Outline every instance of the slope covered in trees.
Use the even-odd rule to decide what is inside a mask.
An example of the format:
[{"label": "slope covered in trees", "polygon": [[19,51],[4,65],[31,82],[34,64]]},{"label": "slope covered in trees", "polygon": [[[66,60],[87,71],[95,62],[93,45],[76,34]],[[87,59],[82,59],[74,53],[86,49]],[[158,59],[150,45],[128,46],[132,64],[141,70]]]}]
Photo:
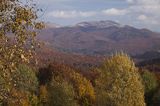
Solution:
[{"label": "slope covered in trees", "polygon": [[[141,71],[136,68],[133,61],[126,55],[119,54],[114,56],[113,56],[108,59],[99,67],[93,70],[86,70],[92,74],[85,74],[82,72],[65,65],[56,63],[53,63],[45,67],[37,69],[32,69],[25,65],[20,65],[17,70],[15,74],[17,78],[13,77],[18,82],[15,90],[13,88],[11,93],[13,98],[2,100],[1,104],[5,105],[29,106],[77,106],[122,106],[126,105],[135,106],[145,106],[146,103],[149,106],[159,105],[159,87],[158,78],[153,74],[148,71]],[[94,78],[93,75],[97,75]]]},{"label": "slope covered in trees", "polygon": [[[64,61],[59,59],[63,59],[63,53],[57,58],[61,61],[49,61],[49,59],[52,59],[53,52],[48,52],[50,53],[49,58],[45,61],[40,61],[43,63],[37,63],[36,58],[39,60],[41,60],[35,53],[39,51],[41,55],[46,56],[44,52],[40,51],[40,48],[36,51],[38,43],[35,40],[36,33],[39,29],[43,28],[43,24],[37,20],[37,9],[35,8],[35,4],[31,4],[25,5],[18,0],[1,0],[0,3],[0,69],[0,106],[146,106],[160,106],[160,75],[155,73],[151,72],[148,66],[141,66],[140,68],[136,67],[134,63],[128,55],[122,53],[111,56],[105,59],[103,64],[104,57],[93,57],[73,55],[73,58],[70,54]],[[36,65],[31,63],[36,63],[39,65]]]}]

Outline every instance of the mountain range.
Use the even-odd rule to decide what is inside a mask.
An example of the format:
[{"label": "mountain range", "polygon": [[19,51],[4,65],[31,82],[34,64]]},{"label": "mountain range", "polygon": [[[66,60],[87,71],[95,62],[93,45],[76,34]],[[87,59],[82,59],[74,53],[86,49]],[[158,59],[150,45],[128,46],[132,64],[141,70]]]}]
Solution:
[{"label": "mountain range", "polygon": [[116,52],[122,51],[127,53],[131,55],[135,55],[142,54],[149,51],[159,51],[160,49],[160,33],[157,33],[152,31],[148,29],[140,29],[127,25],[122,25],[116,22],[107,20],[108,21],[102,21],[82,22],[72,26],[62,26],[50,24],[47,24],[45,29],[42,30],[38,37],[38,39],[44,41],[47,46],[51,48],[55,48],[61,51],[67,52],[70,53],[75,53],[89,55],[109,55]]}]

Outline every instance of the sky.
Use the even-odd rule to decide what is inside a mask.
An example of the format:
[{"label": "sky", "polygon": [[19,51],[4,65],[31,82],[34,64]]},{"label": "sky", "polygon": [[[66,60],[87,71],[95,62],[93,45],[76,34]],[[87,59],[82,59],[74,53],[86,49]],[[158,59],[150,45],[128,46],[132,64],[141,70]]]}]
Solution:
[{"label": "sky", "polygon": [[146,28],[151,29],[151,30],[160,32],[160,0],[35,0],[36,3],[38,7],[43,9],[43,12],[39,14],[41,20],[62,25],[73,25],[80,22],[87,21],[91,21],[110,20],[115,21],[121,24],[126,25],[130,25],[139,28]]}]

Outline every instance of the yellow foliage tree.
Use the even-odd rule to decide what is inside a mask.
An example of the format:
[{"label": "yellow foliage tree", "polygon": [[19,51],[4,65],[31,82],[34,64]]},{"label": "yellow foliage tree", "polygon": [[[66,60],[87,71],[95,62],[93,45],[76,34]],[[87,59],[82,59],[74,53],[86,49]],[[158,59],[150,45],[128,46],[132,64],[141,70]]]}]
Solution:
[{"label": "yellow foliage tree", "polygon": [[95,94],[94,89],[91,83],[84,77],[80,74],[77,73],[73,71],[73,72],[69,74],[70,79],[73,84],[74,87],[77,94],[77,99],[78,99],[80,104],[83,106],[92,106],[94,104],[95,98]]},{"label": "yellow foliage tree", "polygon": [[[34,4],[32,3],[23,4],[23,2],[19,0],[0,0],[0,75],[2,79],[3,79],[5,83],[1,84],[0,97],[0,99],[7,98],[9,98],[9,95],[10,91],[16,84],[13,78],[11,77],[13,73],[16,69],[19,63],[28,63],[35,53],[34,51],[37,44],[35,40],[36,32],[38,30],[44,27],[42,23],[37,21],[38,16],[37,15],[37,9],[36,9]],[[28,2],[33,0],[27,0]]]},{"label": "yellow foliage tree", "polygon": [[80,105],[85,106],[93,106],[95,102],[95,92],[93,87],[90,81],[88,80],[82,75],[69,67],[68,67],[64,65],[63,65],[54,64],[49,66],[49,70],[52,71],[53,77],[59,77],[64,80],[65,80],[73,86],[75,93],[76,97],[75,97],[78,101]]},{"label": "yellow foliage tree", "polygon": [[106,61],[103,65],[103,66],[98,69],[98,70],[101,74],[99,78],[96,81],[96,87],[97,101],[97,105],[100,106],[145,106],[144,97],[144,88],[141,82],[141,79],[139,74],[135,66],[133,61],[126,55],[122,53],[111,57],[108,59]]}]

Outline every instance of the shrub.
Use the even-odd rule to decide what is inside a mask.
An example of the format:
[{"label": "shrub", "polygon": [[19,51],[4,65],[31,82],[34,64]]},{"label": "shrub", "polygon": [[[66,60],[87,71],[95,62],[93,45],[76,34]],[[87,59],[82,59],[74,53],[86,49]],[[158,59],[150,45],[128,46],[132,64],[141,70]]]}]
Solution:
[{"label": "shrub", "polygon": [[149,70],[144,70],[141,75],[143,82],[143,83],[145,87],[145,101],[148,106],[152,105],[153,103],[152,99],[154,94],[157,89],[158,86],[157,79],[154,73],[147,71]]},{"label": "shrub", "polygon": [[36,76],[35,71],[31,69],[31,68],[26,65],[19,65],[19,66],[17,70],[17,71],[14,72],[13,75],[12,75],[16,85],[16,89],[17,88],[21,90],[32,92],[34,92],[38,90],[38,80]]},{"label": "shrub", "polygon": [[[15,104],[13,103],[18,104],[18,101],[20,105],[22,103],[18,100],[22,99],[21,101],[25,100],[25,102],[30,103],[32,104],[30,100],[29,102],[29,96],[31,100],[33,98],[31,97],[38,98],[33,94],[35,94],[38,88],[36,87],[38,87],[38,83],[37,78],[35,74],[35,71],[34,71],[29,67],[25,65],[19,65],[18,69],[16,71],[12,72],[11,76],[10,74],[12,80],[14,84],[14,87],[12,87],[11,91],[6,95],[9,96],[5,98],[4,95],[2,98],[0,95],[0,103],[4,103],[6,100],[6,103]],[[5,78],[1,76],[2,75],[4,74],[0,74],[0,83],[1,84],[0,87],[1,92],[0,93],[3,93],[3,96],[9,87],[10,89],[10,86],[13,86],[11,83],[11,85],[7,84],[6,80],[3,79]],[[24,96],[26,98],[21,98]],[[38,102],[37,100],[36,102]]]},{"label": "shrub", "polygon": [[123,54],[118,54],[114,56],[113,56],[106,60],[102,67],[101,66],[98,70],[101,74],[99,78],[96,81],[96,87],[97,101],[97,105],[100,106],[145,106],[144,97],[144,90],[143,86],[141,82],[140,76],[134,64],[134,63],[127,55]]},{"label": "shrub", "polygon": [[10,95],[10,98],[3,99],[2,104],[2,106],[37,106],[38,104],[38,99],[36,95],[32,94],[29,92],[19,90],[15,89],[12,89],[9,95]]},{"label": "shrub", "polygon": [[75,94],[74,91],[73,86],[72,86],[65,81],[62,81],[61,79],[61,81],[53,79],[49,85],[48,87],[49,95],[48,102],[48,106],[77,106],[76,100],[73,98],[75,98]]},{"label": "shrub", "polygon": [[149,70],[144,70],[141,76],[142,76],[142,80],[144,85],[145,85],[145,93],[149,93],[151,91],[155,90],[157,87],[158,86],[157,79],[154,73],[147,71]]}]

